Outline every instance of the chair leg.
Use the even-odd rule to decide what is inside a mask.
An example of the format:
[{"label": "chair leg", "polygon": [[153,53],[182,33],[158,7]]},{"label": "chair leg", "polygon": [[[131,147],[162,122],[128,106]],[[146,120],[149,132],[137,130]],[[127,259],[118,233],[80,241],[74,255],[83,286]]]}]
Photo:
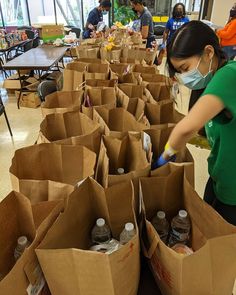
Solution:
[{"label": "chair leg", "polygon": [[21,88],[17,102],[17,106],[19,110],[20,108],[20,101],[22,93],[22,89]]},{"label": "chair leg", "polygon": [[10,133],[11,137],[13,137],[12,131],[9,123],[7,115],[4,109],[4,114],[8,128]]}]

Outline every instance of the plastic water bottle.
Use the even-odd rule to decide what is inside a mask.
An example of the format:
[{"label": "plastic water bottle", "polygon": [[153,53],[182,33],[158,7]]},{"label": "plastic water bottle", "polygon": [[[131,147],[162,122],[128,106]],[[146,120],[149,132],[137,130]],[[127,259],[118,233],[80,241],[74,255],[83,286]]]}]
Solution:
[{"label": "plastic water bottle", "polygon": [[92,232],[92,242],[96,244],[100,244],[107,243],[111,240],[111,233],[110,229],[106,224],[104,219],[103,218],[99,218],[98,220],[97,218],[96,225],[93,227]]},{"label": "plastic water bottle", "polygon": [[120,237],[120,243],[123,245],[127,243],[135,236],[136,232],[135,227],[134,229],[134,224],[132,223],[126,223],[125,226],[124,230],[121,232]]},{"label": "plastic water bottle", "polygon": [[172,247],[176,244],[178,243],[182,244],[187,245],[189,244],[190,236],[191,224],[189,219],[188,214],[185,210],[180,210],[178,215],[175,217],[173,219],[171,223],[171,228],[169,242],[169,246]]},{"label": "plastic water bottle", "polygon": [[124,168],[118,168],[117,170],[117,174],[120,175],[126,174],[125,173],[125,172]]},{"label": "plastic water bottle", "polygon": [[17,245],[15,249],[14,254],[15,261],[17,261],[21,256],[25,250],[30,244],[30,243],[27,238],[26,236],[23,236],[19,237],[17,241]]},{"label": "plastic water bottle", "polygon": [[167,242],[169,231],[169,223],[166,218],[165,212],[159,210],[152,220],[152,223],[155,229],[159,235],[161,239],[164,243],[168,243]]}]

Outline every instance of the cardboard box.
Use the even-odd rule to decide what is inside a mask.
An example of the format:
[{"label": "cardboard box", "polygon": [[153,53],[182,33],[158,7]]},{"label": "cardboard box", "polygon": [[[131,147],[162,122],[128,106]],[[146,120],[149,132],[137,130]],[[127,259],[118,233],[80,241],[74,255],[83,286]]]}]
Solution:
[{"label": "cardboard box", "polygon": [[57,39],[58,38],[62,39],[64,36],[65,35],[64,30],[64,25],[53,25],[49,24],[47,25],[45,24],[38,28],[39,32],[39,36],[45,43],[53,41]]}]

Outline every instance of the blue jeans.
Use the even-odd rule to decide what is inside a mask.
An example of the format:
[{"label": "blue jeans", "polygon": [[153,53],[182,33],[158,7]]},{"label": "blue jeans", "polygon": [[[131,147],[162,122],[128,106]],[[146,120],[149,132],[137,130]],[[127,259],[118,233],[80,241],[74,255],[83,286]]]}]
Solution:
[{"label": "blue jeans", "polygon": [[233,59],[236,55],[236,45],[234,46],[226,46],[222,47],[222,49],[227,56],[229,60]]}]

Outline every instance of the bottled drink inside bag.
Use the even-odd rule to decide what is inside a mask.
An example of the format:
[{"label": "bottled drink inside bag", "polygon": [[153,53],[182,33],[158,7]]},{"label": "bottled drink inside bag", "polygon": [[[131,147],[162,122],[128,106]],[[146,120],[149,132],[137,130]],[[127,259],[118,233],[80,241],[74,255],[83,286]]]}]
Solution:
[{"label": "bottled drink inside bag", "polygon": [[15,261],[17,261],[21,256],[25,250],[30,244],[30,243],[27,238],[26,236],[23,236],[19,237],[17,241],[17,245],[15,249],[14,254]]},{"label": "bottled drink inside bag", "polygon": [[100,244],[107,243],[111,240],[111,233],[110,229],[106,224],[104,219],[103,218],[99,218],[98,220],[97,218],[96,224],[92,230],[92,242],[96,244]]},{"label": "bottled drink inside bag", "polygon": [[117,174],[120,175],[126,174],[125,173],[125,172],[124,168],[118,168],[117,170]]},{"label": "bottled drink inside bag", "polygon": [[185,210],[180,210],[178,215],[175,217],[173,219],[171,223],[171,228],[169,242],[169,246],[172,247],[176,244],[178,243],[182,244],[187,245],[189,244],[190,236],[191,224],[189,219],[188,214]]},{"label": "bottled drink inside bag", "polygon": [[164,243],[168,243],[167,242],[169,231],[169,223],[166,218],[165,213],[166,212],[160,211],[159,210],[152,220],[152,223],[155,229],[159,235],[161,239]]},{"label": "bottled drink inside bag", "polygon": [[123,245],[127,243],[135,236],[136,232],[134,226],[134,224],[132,223],[126,223],[125,226],[124,230],[121,232],[120,237],[120,243]]}]

